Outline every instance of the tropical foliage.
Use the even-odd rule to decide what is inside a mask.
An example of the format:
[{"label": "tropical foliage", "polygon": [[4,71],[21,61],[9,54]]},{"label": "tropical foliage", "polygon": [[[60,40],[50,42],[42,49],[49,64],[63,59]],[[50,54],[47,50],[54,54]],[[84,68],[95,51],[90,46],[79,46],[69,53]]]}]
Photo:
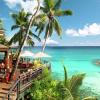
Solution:
[{"label": "tropical foliage", "polygon": [[8,42],[5,36],[1,36],[3,37],[0,37],[0,44],[7,45],[8,45]]},{"label": "tropical foliage", "polygon": [[7,45],[8,45],[8,42],[4,33],[3,23],[1,19],[0,21],[0,30],[2,34],[2,36],[0,36],[0,44]]},{"label": "tropical foliage", "polygon": [[40,38],[36,35],[33,33],[32,34],[31,28],[32,24],[31,24],[34,18],[34,17],[37,12],[37,9],[35,14],[34,13],[29,21],[29,18],[31,14],[27,13],[25,13],[23,9],[17,14],[12,14],[12,18],[13,18],[15,22],[15,26],[14,24],[11,29],[13,30],[14,29],[19,29],[19,31],[13,36],[9,42],[9,44],[12,44],[14,41],[14,43],[18,42],[19,44],[19,49],[18,54],[16,60],[16,64],[14,65],[16,65],[14,69],[13,67],[13,70],[11,74],[13,77],[13,75],[16,70],[18,66],[18,61],[20,57],[20,54],[24,45],[25,41],[30,45],[34,46],[32,45],[34,45],[34,42],[32,38],[33,37],[40,41]]},{"label": "tropical foliage", "polygon": [[[9,42],[10,46],[12,43],[18,43],[20,46],[22,43],[23,39],[25,36],[28,26],[29,22],[29,17],[32,15],[29,13],[25,13],[23,9],[18,13],[16,14],[17,13],[13,13],[12,16],[13,19],[15,23],[16,24],[12,26],[11,29],[12,30],[17,30],[19,31],[15,34],[14,35]],[[27,44],[32,45],[33,47],[34,44],[33,37],[39,40],[41,39],[37,37],[39,36],[37,36],[30,30],[26,40]]]},{"label": "tropical foliage", "polygon": [[59,7],[61,7],[61,4],[62,0],[43,0],[43,6],[40,7],[41,14],[40,14],[36,17],[36,21],[39,21],[34,24],[37,26],[36,31],[38,31],[38,35],[40,35],[44,30],[45,32],[45,37],[44,35],[45,41],[43,47],[43,52],[45,47],[46,41],[47,38],[52,36],[53,31],[56,31],[57,35],[60,36],[61,36],[61,34],[62,30],[60,25],[57,19],[57,17],[64,16],[72,15],[72,11],[70,10],[63,10]]},{"label": "tropical foliage", "polygon": [[0,29],[4,28],[2,26],[2,20],[0,18]]},{"label": "tropical foliage", "polygon": [[65,79],[63,81],[53,80],[51,76],[49,71],[46,69],[45,69],[42,74],[42,78],[43,79],[39,80],[38,79],[34,81],[31,89],[30,90],[30,96],[32,100],[80,100],[80,98],[78,94],[79,87],[82,85],[82,82],[85,76],[85,74],[82,74],[74,75],[70,78],[65,77],[67,76],[67,72],[65,67],[64,66]]}]

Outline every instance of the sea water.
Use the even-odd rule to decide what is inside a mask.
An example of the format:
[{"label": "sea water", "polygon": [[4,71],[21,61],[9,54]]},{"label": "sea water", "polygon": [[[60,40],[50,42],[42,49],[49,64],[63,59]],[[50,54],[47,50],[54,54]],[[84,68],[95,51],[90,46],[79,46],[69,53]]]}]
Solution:
[{"label": "sea water", "polygon": [[[75,74],[86,73],[86,75],[83,81],[83,85],[81,86],[86,87],[88,88],[86,89],[91,89],[87,91],[92,92],[95,94],[91,94],[91,93],[89,94],[93,96],[98,95],[99,99],[100,97],[100,65],[96,65],[96,60],[100,59],[100,47],[46,47],[45,49],[45,53],[46,53],[52,57],[50,58],[45,58],[47,59],[51,62],[52,68],[51,66],[52,71],[52,75],[54,79],[58,79],[63,80],[64,76],[63,64],[66,68],[68,73],[69,78],[70,77]],[[24,48],[25,51],[26,49],[32,51],[34,53],[41,51],[41,47],[36,47],[38,48],[34,47],[36,48],[28,47],[30,48]],[[83,95],[87,96],[86,94]]]}]

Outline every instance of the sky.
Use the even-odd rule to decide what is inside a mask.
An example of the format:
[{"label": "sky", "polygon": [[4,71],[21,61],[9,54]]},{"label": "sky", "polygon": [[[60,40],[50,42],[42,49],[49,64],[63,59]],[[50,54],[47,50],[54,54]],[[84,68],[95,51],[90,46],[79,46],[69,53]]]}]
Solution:
[{"label": "sky", "polygon": [[[60,17],[58,19],[60,24],[62,28],[62,38],[59,38],[55,32],[54,31],[52,37],[47,40],[47,45],[67,46],[100,46],[100,12],[99,14],[100,8],[100,0],[62,0],[62,4],[61,7],[63,10],[68,9],[72,10],[73,14],[72,16],[68,16]],[[19,8],[24,8],[26,12],[27,11],[32,12],[32,8],[37,5],[36,1],[34,0],[0,0],[0,17],[3,21],[4,27],[6,31],[5,33],[8,39],[9,39],[14,35],[15,31],[11,31],[11,27],[14,23],[13,19],[11,17],[11,13],[15,13],[19,11],[21,9]],[[37,41],[36,44],[38,44]]]}]

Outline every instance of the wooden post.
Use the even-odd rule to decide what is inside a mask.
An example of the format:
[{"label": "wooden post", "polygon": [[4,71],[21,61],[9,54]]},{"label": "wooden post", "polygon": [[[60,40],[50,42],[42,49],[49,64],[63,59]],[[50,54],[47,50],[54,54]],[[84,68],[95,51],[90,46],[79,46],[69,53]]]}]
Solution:
[{"label": "wooden post", "polygon": [[19,100],[20,94],[20,77],[17,79],[19,80],[17,84],[17,100]]},{"label": "wooden post", "polygon": [[10,100],[10,94],[8,94],[8,100]]}]

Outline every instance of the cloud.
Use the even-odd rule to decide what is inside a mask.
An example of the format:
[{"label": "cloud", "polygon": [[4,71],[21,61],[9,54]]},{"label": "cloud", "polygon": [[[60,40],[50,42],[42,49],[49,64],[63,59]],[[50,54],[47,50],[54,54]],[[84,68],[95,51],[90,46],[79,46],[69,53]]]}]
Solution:
[{"label": "cloud", "polygon": [[16,5],[21,3],[22,2],[24,1],[22,0],[4,0],[9,8],[14,8]]},{"label": "cloud", "polygon": [[57,45],[60,44],[56,41],[49,38],[48,38],[46,42],[47,45]]},{"label": "cloud", "polygon": [[[33,13],[34,12],[33,9],[37,7],[37,1],[35,0],[4,0],[9,8],[12,9],[16,8],[17,6],[18,8],[18,5],[22,8],[27,12],[29,12]],[[42,0],[41,1],[40,3],[42,4]]]},{"label": "cloud", "polygon": [[100,41],[99,40],[91,41],[90,41],[86,40],[88,41],[83,41],[79,42],[81,41],[74,43],[72,43],[76,46],[100,46]]},{"label": "cloud", "polygon": [[86,36],[95,35],[99,35],[100,33],[100,24],[94,23],[90,25],[85,25],[83,29],[77,29],[79,30],[73,29],[68,29],[65,31],[66,35],[77,36]]},{"label": "cloud", "polygon": [[[52,39],[48,38],[46,42],[46,46],[55,46],[59,45],[59,42]],[[33,42],[35,42],[35,46],[42,46],[44,42],[44,40],[44,39],[40,41],[42,42],[40,42],[36,40]]]}]

